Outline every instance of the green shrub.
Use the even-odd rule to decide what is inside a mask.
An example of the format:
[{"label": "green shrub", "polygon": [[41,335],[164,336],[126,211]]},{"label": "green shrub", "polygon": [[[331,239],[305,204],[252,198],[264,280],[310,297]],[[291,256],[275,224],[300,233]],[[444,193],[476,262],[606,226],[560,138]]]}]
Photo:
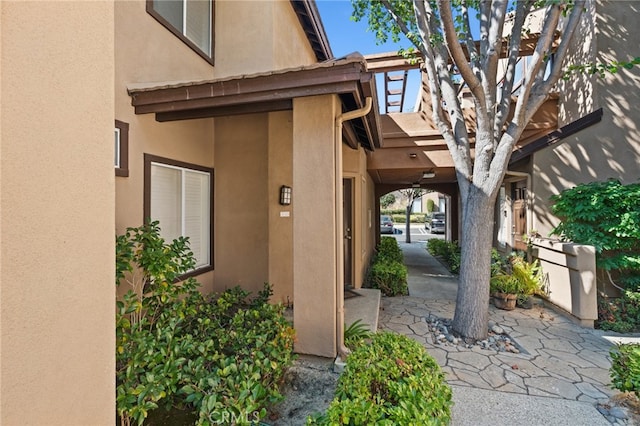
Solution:
[{"label": "green shrub", "polygon": [[618,331],[640,331],[640,291],[640,195],[640,183],[622,185],[618,180],[609,180],[605,182],[595,182],[579,185],[552,197],[552,212],[562,220],[552,233],[575,243],[593,245],[596,250],[596,263],[604,279],[623,290],[623,296],[618,299],[609,299],[600,294],[598,327]]},{"label": "green shrub", "polygon": [[490,290],[492,293],[497,292],[515,294],[522,296],[530,296],[536,294],[544,295],[543,288],[543,275],[538,259],[531,264],[525,260],[523,255],[517,254],[513,254],[505,259],[500,256],[496,253],[492,253],[492,265],[490,285]]},{"label": "green shrub", "polygon": [[278,385],[285,368],[292,362],[293,332],[283,315],[284,307],[267,304],[272,290],[267,284],[254,300],[248,298],[249,292],[236,288],[212,297],[204,297],[198,290],[198,283],[192,278],[178,284],[175,280],[194,266],[193,257],[184,237],[167,244],[160,236],[158,223],[154,222],[138,228],[131,228],[116,239],[116,282],[130,285],[132,289],[117,303],[116,322],[116,408],[122,425],[142,424],[150,411],[160,407],[192,410],[198,417],[197,424],[248,424],[265,416],[267,405],[279,399]]},{"label": "green shrub", "polygon": [[395,296],[408,294],[407,275],[407,271],[406,266],[401,263],[387,260],[383,260],[374,262],[370,270],[369,277],[369,283],[372,288],[380,289],[385,296]]},{"label": "green shrub", "polygon": [[633,392],[638,397],[640,397],[640,344],[621,344],[614,347],[609,351],[612,359],[612,365],[610,369],[610,374],[612,381],[612,387],[623,392]]},{"label": "green shrub", "polygon": [[339,380],[335,396],[326,413],[308,419],[306,424],[331,425],[370,425],[374,424],[395,425],[445,425],[449,423],[452,394],[437,363],[419,343],[404,336],[389,332],[381,332],[374,335],[370,344],[361,346],[348,356],[345,370]]},{"label": "green shrub", "polygon": [[403,263],[403,253],[397,241],[394,237],[382,237],[379,246],[378,244],[376,259],[388,261]]},{"label": "green shrub", "polygon": [[360,318],[347,327],[345,323],[344,338],[344,342],[346,347],[352,350],[356,348],[362,344],[367,339],[371,337],[371,332],[368,325],[363,323]]},{"label": "green shrub", "polygon": [[432,238],[432,239],[427,240],[427,250],[434,256],[442,259],[452,273],[458,273],[460,268],[461,254],[461,250],[456,240],[452,242],[444,240]]}]

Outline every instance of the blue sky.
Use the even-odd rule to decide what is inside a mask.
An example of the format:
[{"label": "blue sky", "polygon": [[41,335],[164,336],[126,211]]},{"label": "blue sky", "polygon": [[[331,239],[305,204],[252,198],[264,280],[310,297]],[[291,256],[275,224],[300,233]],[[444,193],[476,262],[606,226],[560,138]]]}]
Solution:
[{"label": "blue sky", "polygon": [[[388,42],[383,45],[376,45],[375,35],[367,30],[367,23],[363,21],[355,22],[350,19],[352,12],[351,2],[347,0],[316,0],[323,24],[329,40],[334,56],[338,58],[357,51],[364,55],[375,53],[396,52],[402,47],[407,48],[411,46],[408,41],[397,43]],[[419,80],[418,73],[414,71],[409,74],[407,93],[404,105],[405,111],[412,111]],[[379,100],[383,102],[383,80],[378,77],[377,82]]]}]

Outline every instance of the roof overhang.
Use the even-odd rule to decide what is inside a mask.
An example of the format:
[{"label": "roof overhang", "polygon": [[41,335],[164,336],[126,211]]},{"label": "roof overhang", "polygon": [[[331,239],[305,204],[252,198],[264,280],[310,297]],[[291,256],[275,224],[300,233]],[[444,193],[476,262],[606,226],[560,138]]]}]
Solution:
[{"label": "roof overhang", "polygon": [[[215,80],[155,84],[139,84],[129,85],[128,90],[136,114],[155,114],[156,120],[162,122],[289,110],[293,109],[293,99],[307,96],[335,94],[341,98],[343,112],[361,108],[365,105],[366,97],[372,97],[375,105],[377,99],[374,74],[367,70],[366,62],[361,55],[355,54],[341,59],[328,61],[303,67],[287,69],[258,74],[238,76]],[[353,148],[359,144],[370,150],[380,147],[380,139],[381,135],[378,108],[373,108],[366,116],[345,123],[343,134],[346,143]]]},{"label": "roof overhang", "polygon": [[315,1],[311,1],[289,0],[300,22],[302,27],[318,61],[324,61],[333,58],[333,54],[318,10]]}]

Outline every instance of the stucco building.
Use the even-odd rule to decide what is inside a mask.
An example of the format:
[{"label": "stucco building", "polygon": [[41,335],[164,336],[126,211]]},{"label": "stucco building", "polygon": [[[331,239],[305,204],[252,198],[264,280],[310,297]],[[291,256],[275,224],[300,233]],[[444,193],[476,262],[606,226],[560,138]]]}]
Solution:
[{"label": "stucco building", "polygon": [[[449,237],[457,236],[457,191],[452,164],[440,135],[428,121],[426,100],[421,111],[379,115],[374,75],[408,67],[407,61],[386,57],[334,58],[313,1],[203,1],[194,8],[168,8],[169,3],[137,0],[112,2],[0,2],[0,67],[2,75],[0,162],[0,418],[1,424],[111,424],[115,423],[114,300],[114,235],[149,218],[159,219],[166,236],[189,235],[199,265],[194,274],[206,292],[237,286],[256,292],[266,280],[274,286],[274,301],[293,304],[298,352],[333,357],[342,350],[344,287],[360,287],[378,236],[378,196],[417,183],[451,197]],[[562,83],[559,97],[550,99],[528,129],[507,175],[496,227],[497,242],[513,248],[518,245],[515,218],[525,218],[516,225],[545,234],[556,222],[548,211],[548,196],[577,183],[613,177],[629,182],[637,181],[640,145],[637,133],[638,70],[605,79],[583,75],[575,83]],[[626,58],[626,48],[639,39],[635,3],[590,3],[571,59]]]}]

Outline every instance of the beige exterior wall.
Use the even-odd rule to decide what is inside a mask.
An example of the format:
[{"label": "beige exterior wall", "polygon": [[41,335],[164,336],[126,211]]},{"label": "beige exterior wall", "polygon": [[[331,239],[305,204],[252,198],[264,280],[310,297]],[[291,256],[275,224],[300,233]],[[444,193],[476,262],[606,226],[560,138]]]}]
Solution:
[{"label": "beige exterior wall", "polygon": [[147,13],[144,0],[115,2],[116,30],[116,119],[129,123],[129,177],[116,177],[116,230],[120,233],[129,227],[143,224],[144,176],[143,154],[147,153],[215,169],[214,222],[214,271],[196,276],[205,292],[241,285],[251,291],[259,291],[266,280],[274,285],[274,301],[285,302],[293,299],[291,248],[291,218],[280,218],[277,195],[282,180],[290,180],[291,166],[291,113],[254,115],[225,118],[158,123],[152,115],[135,115],[126,88],[130,84],[213,79],[261,72],[315,63],[315,56],[288,0],[268,2],[248,1],[215,1],[215,37],[214,67],[208,63]]},{"label": "beige exterior wall", "polygon": [[[636,106],[640,103],[640,70],[637,66],[630,70],[624,70],[615,75],[609,75],[605,78],[578,76],[576,82],[562,83],[560,87],[560,126],[573,121],[599,108],[604,108],[602,121],[568,138],[557,146],[539,151],[534,157],[532,183],[534,194],[534,214],[532,227],[545,237],[559,221],[551,214],[549,197],[577,184],[614,178],[624,183],[637,182],[640,159],[640,112]],[[574,62],[629,60],[628,46],[634,46],[640,43],[640,30],[636,18],[640,12],[640,5],[634,2],[611,2],[590,3],[585,13],[584,20],[575,43],[576,54],[570,59]],[[586,40],[594,40],[593,47],[583,47]]]},{"label": "beige exterior wall", "polygon": [[0,207],[1,217],[0,260],[0,425],[111,425],[115,424],[114,287],[114,167],[113,163],[114,13],[112,2],[4,2],[0,3],[1,72]]},{"label": "beige exterior wall", "polygon": [[[232,75],[239,75],[264,72],[314,63],[316,59],[289,1],[290,0],[262,1],[247,0],[233,1],[218,1],[216,3],[216,24],[217,22],[215,65],[217,77]],[[225,23],[228,28],[221,28]]]},{"label": "beige exterior wall", "polygon": [[293,207],[293,239],[294,321],[297,337],[295,350],[299,352],[331,357],[337,354],[336,337],[336,319],[337,287],[341,285],[343,273],[338,256],[337,235],[341,235],[338,244],[342,245],[342,230],[337,221],[336,212],[337,198],[342,194],[336,189],[342,185],[342,176],[337,176],[336,168],[339,160],[341,147],[337,146],[335,127],[335,118],[339,111],[339,103],[335,96],[328,95],[294,99],[293,116],[293,196],[295,200]]}]

